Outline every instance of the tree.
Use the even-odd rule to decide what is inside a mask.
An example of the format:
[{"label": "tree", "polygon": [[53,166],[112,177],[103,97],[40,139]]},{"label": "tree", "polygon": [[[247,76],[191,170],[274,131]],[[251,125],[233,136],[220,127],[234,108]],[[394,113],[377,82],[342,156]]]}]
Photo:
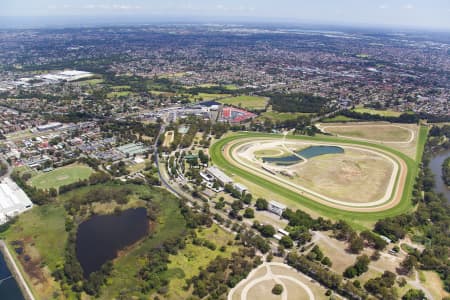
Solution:
[{"label": "tree", "polygon": [[272,290],[272,293],[275,295],[281,295],[283,292],[283,286],[280,284],[275,284],[275,285]]},{"label": "tree", "polygon": [[275,228],[271,225],[262,225],[259,230],[262,235],[262,236],[267,237],[272,237],[276,232]]},{"label": "tree", "polygon": [[268,208],[268,204],[267,200],[266,200],[262,198],[258,198],[255,205],[258,211],[259,210],[267,210]]},{"label": "tree", "polygon": [[329,256],[328,258],[327,256],[323,258],[321,262],[322,264],[327,266],[330,267],[332,266],[332,262],[329,258]]},{"label": "tree", "polygon": [[364,241],[355,233],[351,235],[349,242],[349,251],[355,254],[359,254],[364,248]]},{"label": "tree", "polygon": [[293,247],[293,243],[292,239],[288,236],[284,236],[280,239],[279,243],[285,247],[285,248],[289,249]]},{"label": "tree", "polygon": [[244,213],[244,217],[247,218],[254,218],[254,210],[251,208],[246,208]]},{"label": "tree", "polygon": [[425,296],[424,292],[421,290],[414,289],[410,289],[402,298],[402,300],[420,300],[427,299]]},{"label": "tree", "polygon": [[411,274],[414,268],[417,267],[418,263],[417,259],[416,257],[412,255],[409,255],[401,262],[401,266],[406,274]]}]

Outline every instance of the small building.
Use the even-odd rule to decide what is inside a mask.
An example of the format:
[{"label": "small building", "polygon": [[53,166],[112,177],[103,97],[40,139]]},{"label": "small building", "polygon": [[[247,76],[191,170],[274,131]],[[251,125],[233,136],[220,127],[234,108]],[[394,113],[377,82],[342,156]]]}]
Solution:
[{"label": "small building", "polygon": [[274,201],[270,201],[268,205],[268,210],[273,213],[278,215],[281,216],[284,211],[285,211],[287,207],[284,205],[278,202]]},{"label": "small building", "polygon": [[233,186],[235,190],[237,190],[241,195],[247,191],[248,190],[247,187],[246,187],[243,185],[239,183],[235,183]]},{"label": "small building", "polygon": [[45,125],[37,126],[37,130],[41,132],[46,131],[53,130],[62,127],[62,124],[58,122],[53,122]]},{"label": "small building", "polygon": [[222,185],[232,184],[233,182],[234,181],[219,169],[216,167],[213,166],[206,169],[206,172],[212,176]]},{"label": "small building", "polygon": [[279,232],[280,234],[285,236],[289,236],[289,232],[286,231],[286,230],[279,228],[278,230],[278,234]]}]

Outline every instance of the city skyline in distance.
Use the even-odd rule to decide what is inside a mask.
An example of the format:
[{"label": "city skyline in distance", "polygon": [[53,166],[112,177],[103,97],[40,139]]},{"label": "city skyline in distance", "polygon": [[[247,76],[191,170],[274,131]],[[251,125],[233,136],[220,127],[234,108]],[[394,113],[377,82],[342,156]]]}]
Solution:
[{"label": "city skyline in distance", "polygon": [[17,0],[0,4],[0,27],[43,26],[80,26],[114,24],[127,24],[165,22],[215,22],[310,23],[314,24],[375,27],[428,29],[450,31],[450,2],[443,0],[381,0],[365,1],[349,0],[335,1],[331,0],[307,1],[282,0],[276,5],[271,1],[246,0],[242,1],[232,0],[227,1],[185,0],[158,1],[128,0],[111,1],[107,0],[66,0],[62,1],[50,0]]}]

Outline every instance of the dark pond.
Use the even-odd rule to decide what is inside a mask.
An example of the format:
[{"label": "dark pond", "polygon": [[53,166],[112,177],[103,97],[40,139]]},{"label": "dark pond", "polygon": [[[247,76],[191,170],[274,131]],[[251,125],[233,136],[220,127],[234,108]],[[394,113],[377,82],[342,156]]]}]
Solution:
[{"label": "dark pond", "polygon": [[2,253],[0,251],[0,299],[17,300],[24,300],[20,289],[15,279],[8,268]]},{"label": "dark pond", "polygon": [[278,157],[264,157],[262,158],[263,162],[268,163],[274,163],[278,165],[290,165],[295,164],[303,160],[294,155],[288,155],[290,156]]},{"label": "dark pond", "polygon": [[119,214],[105,215],[97,215],[80,224],[78,228],[76,244],[76,251],[77,257],[83,269],[85,278],[91,273],[99,270],[104,263],[115,258],[118,252],[128,246],[134,243],[148,234],[149,226],[146,208],[138,208],[126,210]]},{"label": "dark pond", "polygon": [[[311,146],[295,153],[300,156],[307,159],[317,156],[328,154],[335,154],[344,153],[344,149],[340,147],[334,146]],[[288,155],[290,156],[278,157],[262,157],[263,162],[274,163],[278,165],[293,165],[303,160],[295,155]]]},{"label": "dark pond", "polygon": [[448,151],[441,152],[433,156],[430,162],[429,166],[433,173],[435,178],[435,190],[437,193],[441,193],[445,195],[448,201],[450,202],[450,190],[444,182],[442,178],[442,165],[445,159],[450,156],[450,150],[446,150]]},{"label": "dark pond", "polygon": [[340,147],[334,146],[311,146],[296,153],[299,155],[307,159],[317,156],[328,154],[335,154],[344,153],[344,149]]}]

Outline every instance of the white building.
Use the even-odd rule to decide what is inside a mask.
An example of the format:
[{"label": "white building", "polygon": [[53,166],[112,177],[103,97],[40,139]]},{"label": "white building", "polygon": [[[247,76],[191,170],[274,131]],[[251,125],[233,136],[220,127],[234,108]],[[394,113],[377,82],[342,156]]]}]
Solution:
[{"label": "white building", "polygon": [[0,224],[6,223],[9,219],[14,217],[32,208],[33,204],[25,193],[15,182],[8,178],[5,178],[0,184]]},{"label": "white building", "polygon": [[281,216],[284,211],[287,207],[284,205],[278,202],[274,201],[270,201],[268,205],[268,210],[273,213],[278,215]]},{"label": "white building", "polygon": [[206,172],[215,178],[221,185],[225,185],[233,183],[233,180],[220,170],[216,167],[213,166],[206,169]]},{"label": "white building", "polygon": [[233,186],[235,190],[237,190],[241,195],[248,190],[247,187],[246,187],[243,185],[239,183],[235,183]]}]

